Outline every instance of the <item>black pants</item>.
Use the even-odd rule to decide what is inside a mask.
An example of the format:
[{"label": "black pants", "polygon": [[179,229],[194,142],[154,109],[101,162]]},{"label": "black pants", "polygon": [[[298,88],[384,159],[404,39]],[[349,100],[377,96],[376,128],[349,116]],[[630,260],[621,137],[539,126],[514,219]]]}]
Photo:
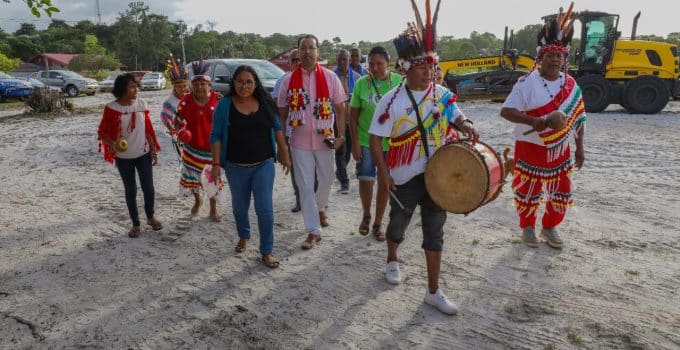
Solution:
[{"label": "black pants", "polygon": [[345,134],[345,139],[341,147],[335,151],[336,175],[337,180],[343,185],[349,185],[349,180],[347,172],[347,166],[349,162],[352,155],[352,142],[351,138],[350,133],[347,126]]},{"label": "black pants", "polygon": [[152,218],[154,215],[155,192],[153,184],[152,162],[151,161],[150,152],[138,158],[132,159],[126,159],[116,158],[115,163],[118,169],[124,185],[126,202],[131,220],[136,227],[140,225],[139,215],[136,202],[137,186],[134,172],[138,172],[144,199],[144,207],[147,218]]},{"label": "black pants", "polygon": [[387,240],[398,244],[402,243],[404,239],[404,234],[410,222],[414,209],[419,205],[421,210],[422,230],[423,237],[422,244],[422,249],[430,251],[442,251],[443,247],[443,227],[447,218],[447,213],[433,202],[425,187],[424,173],[416,176],[403,185],[398,185],[394,194],[404,206],[405,210],[400,208],[393,198],[390,198],[390,220],[387,227],[386,234]]}]

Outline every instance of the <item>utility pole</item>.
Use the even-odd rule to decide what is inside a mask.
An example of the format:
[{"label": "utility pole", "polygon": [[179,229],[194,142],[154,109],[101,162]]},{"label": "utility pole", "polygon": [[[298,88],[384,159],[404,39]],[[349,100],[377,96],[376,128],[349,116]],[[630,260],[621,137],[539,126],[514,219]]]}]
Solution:
[{"label": "utility pole", "polygon": [[183,64],[185,65],[187,64],[186,60],[184,44],[184,34],[182,31],[180,34],[180,40],[182,52],[182,56]]},{"label": "utility pole", "polygon": [[96,7],[97,19],[97,24],[101,24],[101,14],[100,9],[99,0],[95,0]]}]

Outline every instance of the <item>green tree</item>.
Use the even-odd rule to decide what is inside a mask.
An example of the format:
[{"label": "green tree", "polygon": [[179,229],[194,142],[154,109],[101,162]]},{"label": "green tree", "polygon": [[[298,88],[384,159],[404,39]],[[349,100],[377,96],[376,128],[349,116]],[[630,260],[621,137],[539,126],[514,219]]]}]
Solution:
[{"label": "green tree", "polygon": [[1,53],[0,54],[0,71],[7,72],[11,71],[15,69],[20,65],[21,61],[17,59],[10,58],[5,55]]},{"label": "green tree", "polygon": [[106,49],[101,46],[96,36],[95,35],[87,34],[86,36],[85,34],[84,53],[87,54],[97,54],[101,55],[106,54]]},{"label": "green tree", "polygon": [[118,21],[114,25],[116,29],[116,50],[121,60],[129,67],[133,67],[136,69],[149,69],[158,70],[165,66],[165,62],[170,49],[170,41],[172,37],[172,27],[165,16],[147,13],[150,8],[141,1],[129,3],[129,9],[119,15]]},{"label": "green tree", "polygon": [[672,44],[674,44],[680,47],[680,32],[671,32],[673,33],[669,33],[666,38],[666,41]]},{"label": "green tree", "polygon": [[537,42],[537,35],[543,25],[541,24],[534,24],[532,25],[528,25],[518,31],[515,32],[514,37],[513,44],[517,50],[518,49],[519,53],[528,55],[535,56],[536,52]]},{"label": "green tree", "polygon": [[114,57],[110,55],[100,54],[80,54],[72,59],[69,64],[69,69],[81,72],[85,71],[95,73],[104,70],[117,70],[120,66],[120,62]]},{"label": "green tree", "polygon": [[[54,7],[51,2],[51,0],[24,0],[24,1],[33,15],[38,18],[42,16],[40,11],[43,11],[49,17],[51,17],[52,13],[56,13],[60,12],[58,8]],[[10,3],[10,0],[1,0],[6,3]]]},{"label": "green tree", "polygon": [[37,30],[35,25],[32,23],[27,23],[25,22],[20,24],[20,28],[14,33],[15,36],[24,35],[32,35],[36,34]]},{"label": "green tree", "polygon": [[9,44],[11,47],[15,57],[19,58],[23,61],[28,61],[43,52],[44,52],[44,48],[34,40],[33,40],[27,36],[23,35],[21,36],[13,36],[8,39]]}]

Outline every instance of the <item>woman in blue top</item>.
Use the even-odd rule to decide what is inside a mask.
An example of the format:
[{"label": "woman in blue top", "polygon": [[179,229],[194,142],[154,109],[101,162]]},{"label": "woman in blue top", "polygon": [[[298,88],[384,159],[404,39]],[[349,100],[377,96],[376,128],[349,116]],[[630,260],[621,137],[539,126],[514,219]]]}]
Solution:
[{"label": "woman in blue top", "polygon": [[235,250],[239,253],[245,250],[251,231],[248,214],[251,195],[253,195],[260,237],[260,251],[263,263],[272,269],[279,266],[278,260],[272,255],[273,243],[273,201],[272,197],[275,173],[274,158],[277,157],[287,175],[291,167],[291,163],[283,131],[272,99],[265,89],[256,73],[250,66],[243,65],[237,68],[230,83],[231,90],[228,96],[220,100],[214,115],[210,139],[213,163],[212,174],[213,178],[219,178],[221,169],[225,171],[232,196],[232,207],[239,237]]}]

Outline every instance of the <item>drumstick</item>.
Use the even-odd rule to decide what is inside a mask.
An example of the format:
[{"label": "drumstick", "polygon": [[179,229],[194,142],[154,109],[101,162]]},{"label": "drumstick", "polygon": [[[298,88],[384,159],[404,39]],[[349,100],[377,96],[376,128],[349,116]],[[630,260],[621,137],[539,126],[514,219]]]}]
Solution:
[{"label": "drumstick", "polygon": [[392,190],[390,190],[389,193],[391,197],[396,203],[399,207],[400,209],[408,213],[411,210],[407,210],[403,204],[401,202],[396,196]]},{"label": "drumstick", "polygon": [[525,134],[525,136],[530,134],[536,131],[534,128],[531,129],[523,133],[524,136]]}]

